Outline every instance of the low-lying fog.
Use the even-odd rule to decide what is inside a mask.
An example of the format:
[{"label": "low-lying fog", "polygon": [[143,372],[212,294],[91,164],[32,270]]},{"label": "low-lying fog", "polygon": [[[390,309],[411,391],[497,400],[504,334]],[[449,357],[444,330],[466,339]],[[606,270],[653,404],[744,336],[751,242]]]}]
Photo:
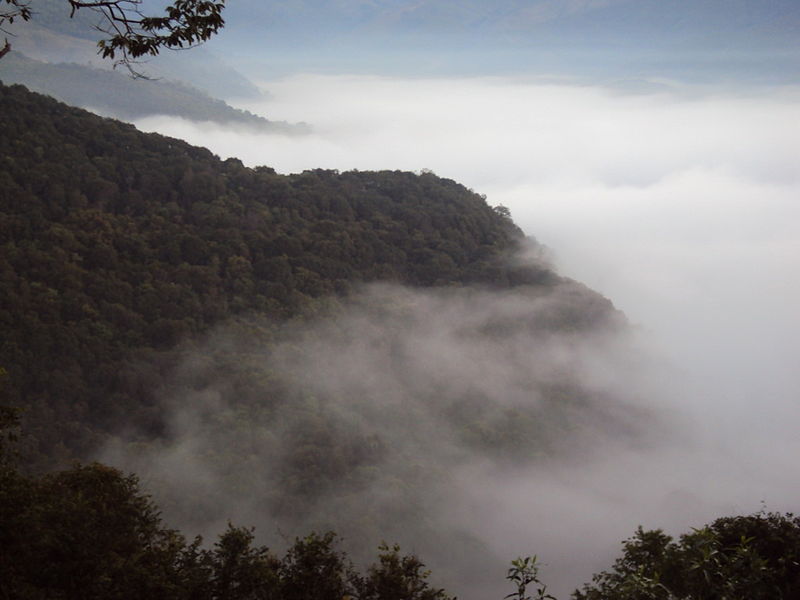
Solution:
[{"label": "low-lying fog", "polygon": [[[488,472],[461,470],[464,521],[501,558],[536,553],[549,567],[543,573],[560,595],[588,580],[592,572],[611,565],[620,543],[640,525],[678,533],[722,515],[767,510],[800,511],[800,435],[800,316],[800,88],[749,89],[688,87],[664,80],[596,88],[554,79],[396,79],[376,77],[299,75],[264,83],[271,100],[242,107],[276,120],[309,122],[315,133],[304,137],[265,136],[166,118],[145,119],[136,125],[206,146],[222,157],[236,156],[250,166],[267,165],[285,173],[314,168],[432,170],[485,194],[490,205],[505,204],[524,231],[549,247],[559,271],[601,292],[629,317],[657,367],[645,373],[644,394],[681,424],[672,444],[663,442],[633,450],[626,445],[600,444],[592,457],[509,478]],[[507,594],[499,571],[497,599]],[[619,373],[620,390],[625,387],[630,374]]]}]

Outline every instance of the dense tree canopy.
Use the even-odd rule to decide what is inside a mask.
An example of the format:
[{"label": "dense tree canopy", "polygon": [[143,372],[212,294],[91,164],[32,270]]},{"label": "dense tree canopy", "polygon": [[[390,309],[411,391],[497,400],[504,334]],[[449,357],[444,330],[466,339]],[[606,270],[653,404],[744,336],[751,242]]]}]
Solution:
[{"label": "dense tree canopy", "polygon": [[575,600],[669,600],[678,599],[701,600],[786,600],[800,597],[800,519],[793,515],[761,512],[753,515],[720,518],[710,524],[682,535],[676,540],[659,530],[644,531],[640,528],[633,537],[624,543],[623,553],[610,570],[595,575],[593,582],[574,594]]},{"label": "dense tree canopy", "polygon": [[[137,477],[97,463],[84,465],[38,477],[24,476],[8,463],[6,447],[0,458],[0,597],[33,600],[49,598],[90,600],[156,598],[183,600],[339,600],[350,597],[360,600],[450,600],[444,590],[431,586],[423,563],[414,555],[402,555],[398,546],[381,545],[377,561],[362,573],[339,547],[335,533],[312,534],[294,540],[282,558],[263,546],[256,546],[253,530],[229,525],[212,547],[204,546],[201,537],[188,542],[182,534],[164,524],[152,499],[141,489]],[[660,531],[639,531],[624,543],[624,552],[610,570],[595,575],[592,583],[573,593],[573,600],[790,600],[800,595],[800,520],[791,514],[763,513],[726,517],[681,536],[677,541]],[[539,579],[536,557],[514,560],[506,578],[518,589],[505,597],[517,600],[556,600]],[[0,436],[4,436],[16,420],[0,411]]]},{"label": "dense tree canopy", "polygon": [[[336,600],[351,597],[367,600],[450,600],[443,590],[431,587],[423,564],[415,555],[401,556],[399,547],[381,546],[378,561],[362,575],[339,548],[334,533],[314,534],[295,539],[281,559],[266,547],[255,545],[253,530],[229,525],[210,549],[199,536],[189,543],[181,533],[164,525],[154,501],[141,489],[138,478],[98,463],[82,465],[36,477],[23,475],[16,469],[6,444],[0,448],[0,598],[27,600],[93,600],[158,598],[172,600]],[[12,413],[0,404],[0,440],[5,440],[18,423]]]},{"label": "dense tree canopy", "polygon": [[[96,26],[107,37],[98,42],[98,52],[103,56],[130,67],[135,60],[144,56],[153,56],[163,49],[186,48],[206,41],[224,26],[222,14],[226,0],[177,0],[165,8],[163,13],[156,15],[144,15],[141,10],[142,0],[57,0],[72,17],[80,10],[94,11],[100,18]],[[28,21],[37,17],[37,4],[31,0],[2,0],[0,12],[0,29],[6,23],[11,24],[16,20]],[[6,39],[4,50],[0,51],[0,58],[10,47]]]},{"label": "dense tree canopy", "polygon": [[295,540],[282,558],[255,542],[250,529],[229,526],[211,549],[203,545],[201,537],[188,542],[182,534],[164,525],[152,500],[141,490],[136,477],[96,463],[32,479],[9,470],[0,473],[0,597],[33,600],[56,598],[67,600],[136,600],[154,598],[181,600],[340,600],[349,596],[363,600],[449,600],[443,590],[431,587],[423,564],[417,557],[401,555],[398,547],[381,547],[378,561],[362,575],[339,548],[335,534],[313,534]]},{"label": "dense tree canopy", "polygon": [[[173,139],[137,132],[133,127],[70,108],[17,86],[0,88],[0,309],[0,323],[6,332],[0,344],[0,364],[8,370],[7,403],[24,409],[29,434],[50,458],[84,457],[102,434],[123,426],[158,432],[162,416],[153,396],[171,362],[170,352],[177,342],[202,333],[221,321],[255,312],[279,322],[311,311],[364,282],[382,280],[417,286],[479,285],[501,287],[532,285],[546,290],[563,281],[546,267],[522,266],[506,260],[524,238],[510,219],[492,210],[481,197],[454,182],[428,173],[311,171],[285,177],[268,168],[247,169],[237,160],[222,161],[207,151]],[[613,311],[608,302],[586,291],[585,301],[563,309],[562,325],[587,326]],[[225,357],[220,366],[242,370]],[[238,390],[240,400],[253,395]]]}]

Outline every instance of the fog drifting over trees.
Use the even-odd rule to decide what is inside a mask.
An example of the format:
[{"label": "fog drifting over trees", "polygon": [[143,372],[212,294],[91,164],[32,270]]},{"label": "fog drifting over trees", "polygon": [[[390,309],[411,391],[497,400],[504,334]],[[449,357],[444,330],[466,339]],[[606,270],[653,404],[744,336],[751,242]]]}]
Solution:
[{"label": "fog drifting over trees", "polygon": [[525,473],[482,472],[459,475],[471,533],[502,555],[541,553],[560,592],[606,565],[618,550],[618,542],[639,524],[678,532],[722,514],[758,511],[762,501],[773,510],[796,510],[792,458],[797,455],[796,426],[800,377],[792,347],[800,332],[798,319],[800,251],[798,91],[790,87],[770,89],[690,86],[654,79],[643,85],[588,86],[576,81],[520,78],[409,79],[371,76],[298,75],[263,83],[273,96],[269,102],[242,107],[280,120],[310,122],[314,134],[301,138],[256,135],[164,119],[147,119],[138,125],[206,145],[222,156],[240,156],[248,165],[267,164],[284,173],[317,167],[342,169],[430,169],[487,195],[488,203],[508,206],[517,224],[549,248],[558,269],[610,297],[635,325],[650,366],[636,365],[634,382],[616,371],[604,371],[618,390],[635,392],[664,411],[667,437],[655,436],[650,445],[634,448],[605,441],[587,458]]}]

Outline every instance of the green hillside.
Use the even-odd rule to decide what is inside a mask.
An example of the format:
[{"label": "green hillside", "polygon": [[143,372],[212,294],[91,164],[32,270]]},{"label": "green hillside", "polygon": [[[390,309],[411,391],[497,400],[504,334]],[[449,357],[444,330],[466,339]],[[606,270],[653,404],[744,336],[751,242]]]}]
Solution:
[{"label": "green hillside", "polygon": [[[279,321],[311,311],[331,297],[346,295],[358,282],[389,281],[416,286],[458,286],[470,283],[492,286],[554,286],[564,282],[546,267],[517,266],[505,260],[524,240],[509,218],[488,206],[483,198],[452,181],[431,174],[310,171],[285,177],[268,168],[248,169],[235,160],[222,161],[204,149],[158,135],[144,135],[125,123],[104,119],[14,86],[2,88],[1,109],[0,268],[0,323],[4,329],[0,362],[10,372],[6,403],[22,407],[39,457],[87,456],[105,436],[125,425],[157,434],[163,423],[152,391],[159,388],[176,344],[230,318],[257,313]],[[608,302],[586,291],[586,302],[594,311],[571,311],[575,323],[614,313]]]},{"label": "green hillside", "polygon": [[605,352],[591,346],[624,333],[624,321],[608,300],[520,253],[535,250],[502,207],[492,208],[481,195],[431,173],[310,171],[282,176],[267,167],[249,169],[233,158],[222,162],[209,151],[72,108],[18,86],[0,87],[0,358],[3,405],[21,409],[23,468],[38,471],[76,459],[103,461],[143,476],[169,519],[183,529],[214,537],[229,518],[255,526],[274,544],[277,529],[295,535],[334,529],[347,538],[347,553],[364,562],[383,538],[430,555],[443,544],[464,549],[431,562],[446,583],[463,574],[466,559],[480,562],[467,568],[479,579],[500,566],[470,530],[439,520],[458,471],[477,464],[529,465],[602,432],[635,436],[644,417],[639,409],[583,376],[584,355]]}]

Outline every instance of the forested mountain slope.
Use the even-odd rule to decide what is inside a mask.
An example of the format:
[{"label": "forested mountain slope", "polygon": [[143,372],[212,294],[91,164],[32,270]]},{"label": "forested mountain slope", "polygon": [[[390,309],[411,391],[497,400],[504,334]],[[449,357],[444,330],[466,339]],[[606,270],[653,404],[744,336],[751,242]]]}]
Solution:
[{"label": "forested mountain slope", "polygon": [[[452,181],[430,174],[311,171],[285,177],[268,168],[248,169],[236,160],[222,161],[204,149],[158,135],[140,133],[131,126],[71,108],[18,86],[0,88],[0,237],[0,325],[3,329],[0,363],[8,372],[5,403],[24,408],[33,453],[58,458],[88,455],[108,432],[134,428],[157,434],[163,425],[161,411],[153,395],[175,359],[170,352],[176,344],[232,317],[258,313],[276,322],[314,311],[332,295],[345,295],[357,282],[389,281],[416,286],[449,286],[470,283],[498,287],[528,284],[545,289],[565,283],[547,267],[521,266],[508,259],[524,240],[509,218],[488,206],[483,198]],[[574,324],[593,323],[615,314],[607,300],[574,285],[578,302],[559,317]]]}]

